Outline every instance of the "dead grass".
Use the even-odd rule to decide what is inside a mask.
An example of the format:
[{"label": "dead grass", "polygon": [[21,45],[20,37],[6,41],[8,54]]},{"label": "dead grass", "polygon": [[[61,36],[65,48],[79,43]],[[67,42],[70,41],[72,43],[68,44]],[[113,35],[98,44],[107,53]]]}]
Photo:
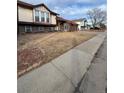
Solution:
[{"label": "dead grass", "polygon": [[29,42],[37,39],[49,36],[50,34],[54,34],[52,33],[27,33],[29,34],[20,35],[17,37],[18,41],[17,44],[19,50],[20,46],[21,48],[23,44],[24,45]]},{"label": "dead grass", "polygon": [[[42,65],[49,62],[51,60],[62,54],[72,48],[89,39],[96,35],[98,33],[94,32],[93,33],[91,32],[56,32],[54,33],[50,33],[32,34],[20,37],[19,36],[18,43],[18,75],[20,75],[26,72],[28,68],[34,65],[34,64],[38,64],[36,67],[40,65]],[[30,69],[29,70],[33,69],[33,67]]]}]

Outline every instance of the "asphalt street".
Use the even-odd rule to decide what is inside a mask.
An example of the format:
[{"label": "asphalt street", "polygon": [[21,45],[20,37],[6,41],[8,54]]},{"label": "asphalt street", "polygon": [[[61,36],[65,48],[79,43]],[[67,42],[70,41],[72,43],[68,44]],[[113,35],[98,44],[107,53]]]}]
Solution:
[{"label": "asphalt street", "polygon": [[95,57],[92,62],[91,66],[89,67],[87,72],[86,73],[82,82],[82,86],[81,86],[83,90],[81,93],[107,93],[107,39],[105,39],[105,40],[100,48],[97,53]]}]

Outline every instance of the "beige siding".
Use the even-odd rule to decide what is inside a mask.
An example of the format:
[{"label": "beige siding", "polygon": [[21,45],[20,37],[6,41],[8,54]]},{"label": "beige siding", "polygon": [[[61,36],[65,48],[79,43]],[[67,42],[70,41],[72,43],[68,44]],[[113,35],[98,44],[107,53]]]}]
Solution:
[{"label": "beige siding", "polygon": [[33,22],[33,10],[24,8],[18,6],[19,17],[19,21],[32,22]]},{"label": "beige siding", "polygon": [[34,8],[44,12],[48,12],[50,17],[50,23],[52,24],[56,24],[56,16],[50,13],[45,7],[41,6],[41,7]]},{"label": "beige siding", "polygon": [[36,7],[35,9],[46,12],[49,12],[45,7],[41,6],[40,7]]},{"label": "beige siding", "polygon": [[56,24],[56,16],[51,14],[51,22],[52,24]]},{"label": "beige siding", "polygon": [[[32,22],[34,21],[34,15],[33,17],[34,13],[33,10],[29,9],[28,9],[18,6],[19,17],[19,21]],[[42,7],[38,7],[34,9],[34,10],[37,9],[44,12],[48,12],[50,17],[50,23],[52,24],[56,24],[56,16],[50,13],[45,7],[41,6]]]}]

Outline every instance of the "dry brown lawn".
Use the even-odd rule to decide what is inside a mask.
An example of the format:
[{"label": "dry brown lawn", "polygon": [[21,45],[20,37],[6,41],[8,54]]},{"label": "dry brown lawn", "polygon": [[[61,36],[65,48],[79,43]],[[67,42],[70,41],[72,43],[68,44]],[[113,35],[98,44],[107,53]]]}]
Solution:
[{"label": "dry brown lawn", "polygon": [[17,62],[18,70],[18,76],[19,76],[37,67],[49,62],[53,59],[74,47],[87,40],[91,38],[97,34],[99,34],[96,32],[56,32],[52,33],[45,33],[33,34],[29,34],[23,35],[18,37],[18,64]]}]

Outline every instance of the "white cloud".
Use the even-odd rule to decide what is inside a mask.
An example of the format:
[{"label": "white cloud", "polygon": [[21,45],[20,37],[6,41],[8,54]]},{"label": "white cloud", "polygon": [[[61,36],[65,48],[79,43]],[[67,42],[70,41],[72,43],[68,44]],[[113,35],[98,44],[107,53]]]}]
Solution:
[{"label": "white cloud", "polygon": [[[81,17],[85,17],[86,16],[86,12],[90,9],[97,7],[101,8],[102,9],[106,10],[106,4],[101,4],[103,5],[99,4],[96,4],[96,2],[98,3],[104,0],[22,0],[25,1],[32,2],[36,4],[39,2],[40,3],[44,3],[52,10],[58,13],[62,16],[66,18],[74,18],[78,17],[77,18]],[[93,6],[89,5],[91,4],[95,4]]]},{"label": "white cloud", "polygon": [[105,4],[103,4],[99,6],[97,7],[100,8],[103,10],[107,10],[107,5]]},{"label": "white cloud", "polygon": [[75,0],[76,2],[81,3],[93,3],[97,1],[98,0]]},{"label": "white cloud", "polygon": [[61,8],[56,6],[56,7],[52,10],[60,14],[60,16],[62,16],[66,18],[71,19],[82,18],[86,17],[86,15],[87,11],[91,8],[89,7],[83,7],[73,6],[69,7],[69,6],[65,8],[61,9]]},{"label": "white cloud", "polygon": [[68,6],[66,5],[70,4],[74,3],[72,4],[83,3],[93,3],[98,0],[22,0],[20,1],[24,1],[35,4],[42,3],[44,3],[50,6],[51,6],[57,5],[61,7],[64,6]]},{"label": "white cloud", "polygon": [[43,1],[51,3],[56,3],[60,4],[63,3],[61,4],[66,3],[92,3],[97,0],[41,0]]},{"label": "white cloud", "polygon": [[50,6],[56,6],[56,5],[60,7],[66,7],[72,5],[76,4],[74,5],[79,4],[96,4],[94,3],[99,2],[99,0],[41,0],[45,2],[44,3],[48,4]]},{"label": "white cloud", "polygon": [[82,7],[84,6],[80,7],[75,5],[71,6],[70,6],[63,8],[56,6],[54,7],[53,11],[57,12],[58,13],[62,16],[70,18],[69,17],[75,18],[78,17],[86,17],[86,14],[88,10],[92,9],[97,7],[103,9],[101,10],[106,10],[106,6],[107,5],[103,4],[102,5],[90,7]]},{"label": "white cloud", "polygon": [[56,12],[63,14],[72,15],[83,14],[87,12],[90,8],[86,8],[82,7],[73,6],[71,7],[67,7],[62,9],[59,7],[55,7],[53,10]]}]

